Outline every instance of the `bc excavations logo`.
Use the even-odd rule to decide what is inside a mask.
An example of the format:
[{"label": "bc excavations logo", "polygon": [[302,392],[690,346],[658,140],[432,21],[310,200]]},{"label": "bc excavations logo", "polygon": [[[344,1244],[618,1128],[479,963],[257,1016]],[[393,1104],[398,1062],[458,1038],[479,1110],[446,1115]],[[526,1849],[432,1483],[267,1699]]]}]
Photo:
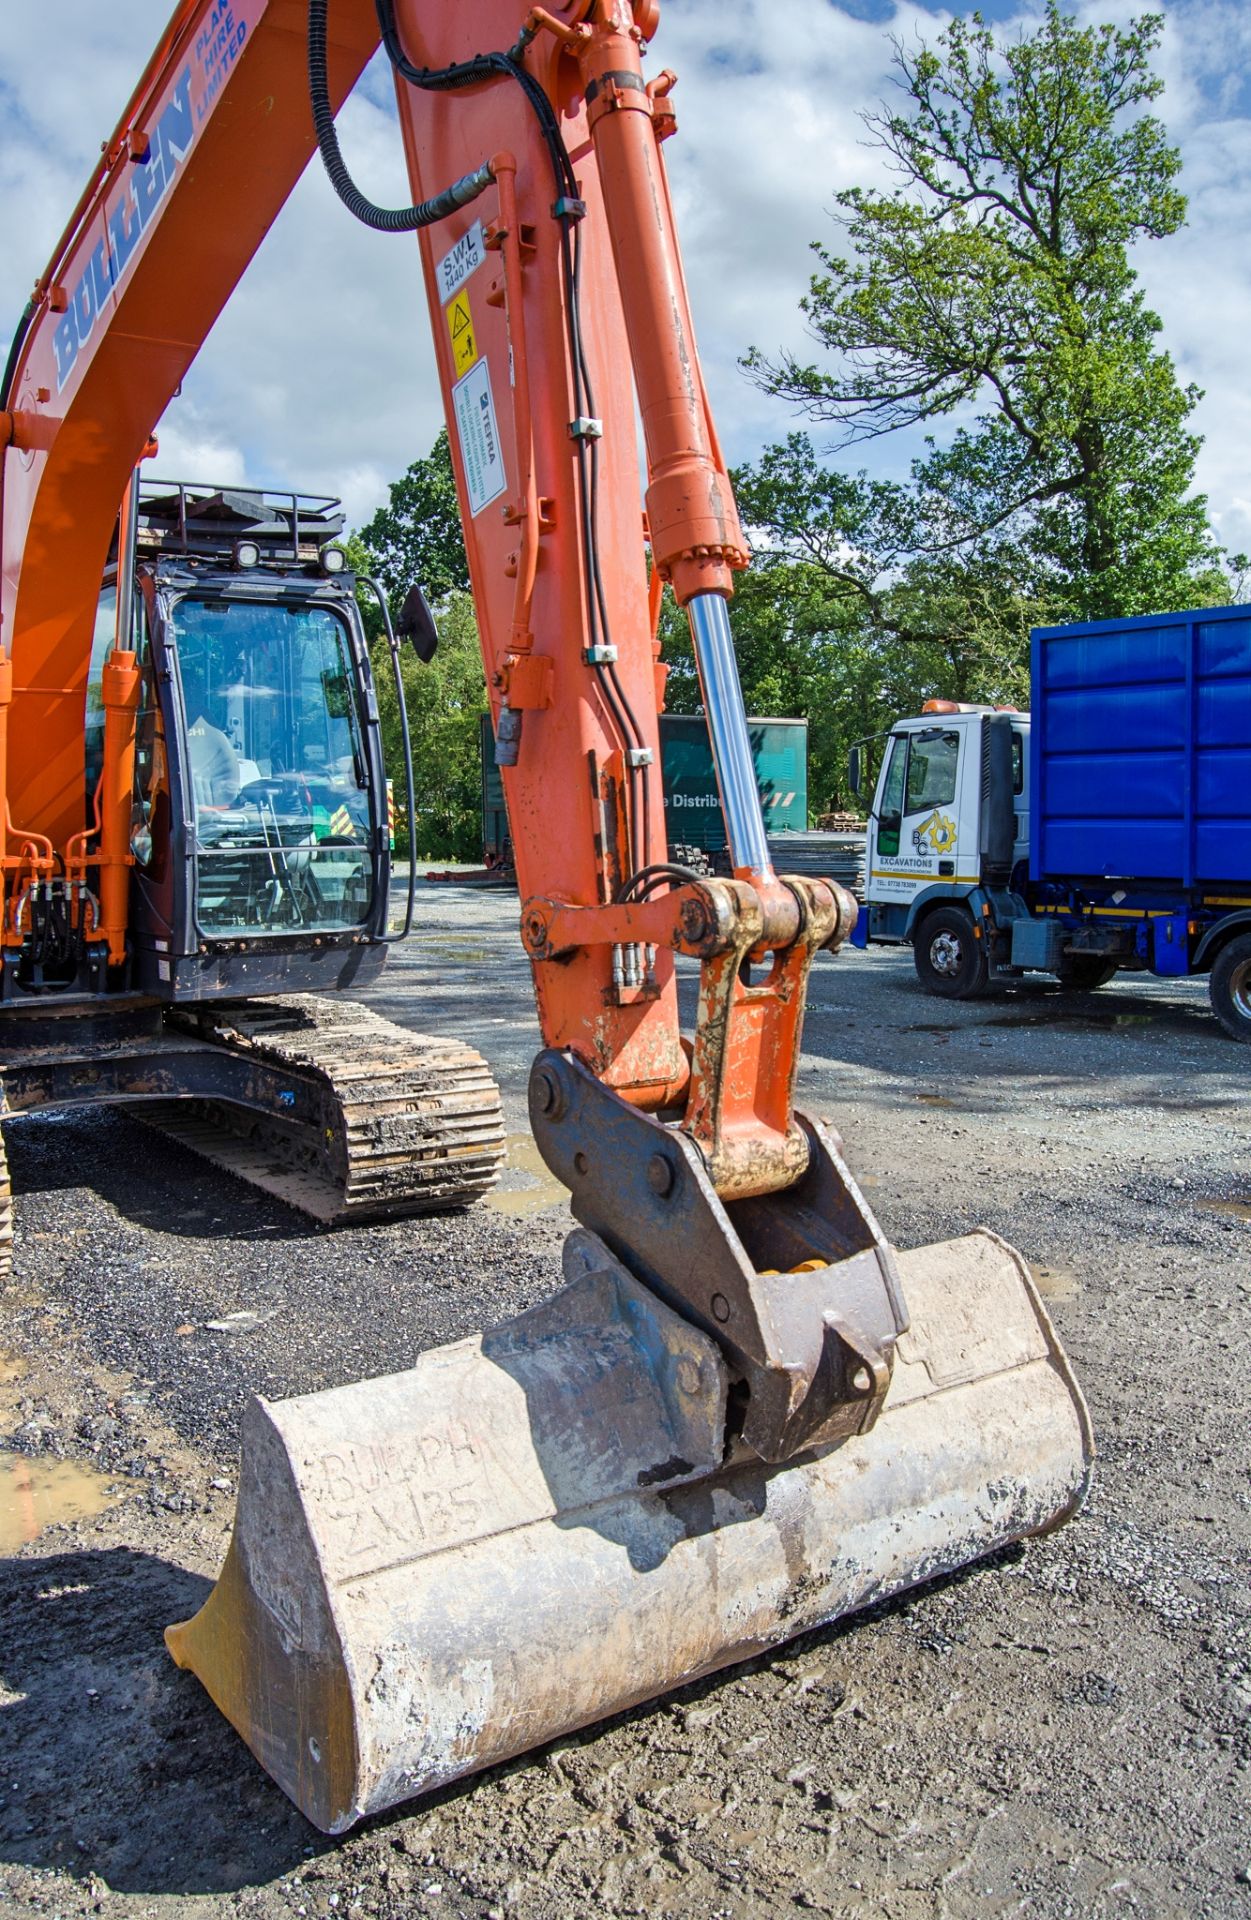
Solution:
[{"label": "bc excavations logo", "polygon": [[123,160],[119,188],[108,201],[100,224],[104,229],[74,286],[54,332],[58,392],[63,391],[94,331],[135,258],[142,239],[191,148],[251,30],[264,12],[269,0],[219,0],[196,33],[189,60],[169,92],[154,122],[147,125],[148,151],[144,160]]},{"label": "bc excavations logo", "polygon": [[936,808],[912,832],[912,843],[917,853],[942,855],[951,851],[955,844],[957,836],[956,822]]}]

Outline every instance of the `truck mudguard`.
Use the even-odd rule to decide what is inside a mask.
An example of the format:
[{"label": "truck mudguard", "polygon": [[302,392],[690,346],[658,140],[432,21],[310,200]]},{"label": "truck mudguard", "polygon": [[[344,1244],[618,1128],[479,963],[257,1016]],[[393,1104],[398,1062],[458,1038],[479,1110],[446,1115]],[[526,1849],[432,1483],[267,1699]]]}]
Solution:
[{"label": "truck mudguard", "polygon": [[999,928],[1009,926],[1013,921],[1030,917],[1026,903],[1014,892],[1005,888],[978,886],[961,889],[947,883],[933,885],[919,893],[911,904],[904,937],[911,941],[920,918],[932,907],[941,904],[956,904],[966,906],[972,918],[980,924],[985,916],[984,909],[988,907],[992,925]]},{"label": "truck mudguard", "polygon": [[1222,946],[1236,933],[1242,931],[1251,931],[1251,908],[1229,913],[1206,930],[1196,949],[1191,964],[1191,972],[1196,973],[1208,970]]}]

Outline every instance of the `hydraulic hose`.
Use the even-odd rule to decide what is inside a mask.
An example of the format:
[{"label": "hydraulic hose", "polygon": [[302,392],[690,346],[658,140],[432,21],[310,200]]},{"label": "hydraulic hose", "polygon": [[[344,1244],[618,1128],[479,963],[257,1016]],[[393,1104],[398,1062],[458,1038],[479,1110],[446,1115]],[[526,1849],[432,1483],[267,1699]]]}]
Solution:
[{"label": "hydraulic hose", "polygon": [[406,696],[403,681],[400,648],[394,628],[387,599],[379,583],[371,575],[361,574],[357,579],[372,592],[380,610],[392,665],[400,719],[405,778],[405,792],[410,841],[408,881],[405,918],[400,938],[407,938],[411,933],[415,902],[416,862],[415,845],[415,786],[412,744]]},{"label": "hydraulic hose", "polygon": [[309,0],[308,29],[308,62],[311,109],[318,146],[325,170],[338,196],[355,218],[373,230],[389,233],[409,232],[435,224],[480,195],[494,178],[489,161],[462,177],[433,198],[403,209],[380,208],[359,190],[350,174],[340,148],[329,91],[327,57],[327,21],[329,0]]},{"label": "hydraulic hose", "polygon": [[12,337],[2,378],[0,378],[0,408],[8,408],[20,353],[38,309],[37,303],[32,299],[27,304]]}]

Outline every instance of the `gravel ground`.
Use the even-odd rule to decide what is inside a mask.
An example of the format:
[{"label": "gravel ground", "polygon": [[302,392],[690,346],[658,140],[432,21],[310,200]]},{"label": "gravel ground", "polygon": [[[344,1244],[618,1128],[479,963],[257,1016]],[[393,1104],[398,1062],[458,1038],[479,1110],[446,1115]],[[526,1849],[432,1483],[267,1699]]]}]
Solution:
[{"label": "gravel ground", "polygon": [[0,1563],[0,1914],[348,1916],[770,1915],[795,1909],[850,1917],[1251,1915],[1251,1515],[1246,1054],[1219,1034],[1196,984],[1125,981],[1076,999],[1038,983],[965,1007],[926,999],[904,954],[846,955],[817,967],[800,1103],[835,1120],[888,1234],[907,1247],[985,1223],[1018,1245],[1034,1266],[1092,1407],[1101,1460],[1088,1510],[1065,1530],[331,1841],[314,1833],[261,1773],[197,1687],[166,1660],[160,1629],[199,1604],[230,1530],[238,1415],[248,1392],[280,1397],[403,1366],[425,1348],[512,1313],[552,1288],[567,1214],[526,1153],[524,1082],[537,1035],[508,892],[422,885],[418,937],[398,954],[370,1001],[415,1028],[455,1028],[485,1051],[503,1086],[515,1164],[495,1205],[461,1217],[327,1235],[116,1114],[30,1119],[7,1126],[17,1197],[17,1262],[0,1336],[0,1515],[24,1473],[69,1515]]}]

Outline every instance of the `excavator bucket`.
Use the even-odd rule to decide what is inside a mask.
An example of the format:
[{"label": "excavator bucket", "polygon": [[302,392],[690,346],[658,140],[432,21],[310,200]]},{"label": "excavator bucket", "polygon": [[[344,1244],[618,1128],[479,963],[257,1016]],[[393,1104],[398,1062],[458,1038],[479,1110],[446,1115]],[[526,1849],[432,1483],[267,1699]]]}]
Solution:
[{"label": "excavator bucket", "polygon": [[273,1405],[254,1401],[246,1418],[236,1528],[221,1579],[198,1616],[166,1633],[175,1661],[193,1670],[265,1768],[311,1821],[327,1832],[610,1715],[1063,1521],[1081,1503],[1093,1456],[1082,1397],[1020,1257],[985,1231],[898,1257],[908,1316],[884,1408],[872,1430],[772,1467],[726,1439],[728,1376],[719,1346],[637,1283],[593,1233],[577,1230],[565,1249],[566,1287],[552,1299],[483,1336],[427,1353],[411,1371]]}]

